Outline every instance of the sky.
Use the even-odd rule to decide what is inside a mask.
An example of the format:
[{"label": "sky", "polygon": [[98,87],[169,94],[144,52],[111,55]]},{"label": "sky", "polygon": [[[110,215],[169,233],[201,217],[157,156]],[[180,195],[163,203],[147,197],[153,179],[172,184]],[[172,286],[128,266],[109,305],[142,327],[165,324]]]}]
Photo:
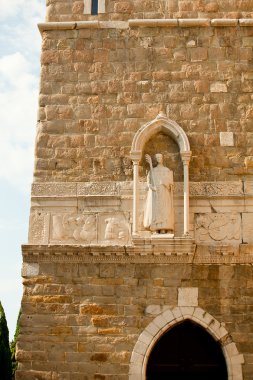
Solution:
[{"label": "sky", "polygon": [[11,339],[13,338],[22,295],[21,267],[22,263],[21,244],[27,243],[30,200],[30,190],[32,181],[34,153],[34,146],[36,127],[36,119],[38,107],[38,93],[40,66],[39,60],[41,45],[41,37],[37,27],[37,22],[43,22],[45,17],[46,0],[0,0],[0,243],[0,299],[5,311]]}]

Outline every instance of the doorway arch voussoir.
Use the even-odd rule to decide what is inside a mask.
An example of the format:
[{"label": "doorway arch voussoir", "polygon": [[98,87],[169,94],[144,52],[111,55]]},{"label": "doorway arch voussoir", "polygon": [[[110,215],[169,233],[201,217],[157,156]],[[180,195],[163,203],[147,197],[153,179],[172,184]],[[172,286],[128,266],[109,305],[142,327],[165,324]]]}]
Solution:
[{"label": "doorway arch voussoir", "polygon": [[176,307],[173,309],[168,309],[156,317],[145,329],[140,335],[134,347],[131,357],[129,375],[129,380],[146,380],[146,369],[149,356],[156,343],[162,335],[172,327],[185,320],[190,320],[203,327],[216,341],[220,343],[226,362],[228,374],[228,380],[243,380],[242,365],[244,363],[244,359],[243,355],[239,353],[236,346],[224,325],[207,312],[198,307]]}]

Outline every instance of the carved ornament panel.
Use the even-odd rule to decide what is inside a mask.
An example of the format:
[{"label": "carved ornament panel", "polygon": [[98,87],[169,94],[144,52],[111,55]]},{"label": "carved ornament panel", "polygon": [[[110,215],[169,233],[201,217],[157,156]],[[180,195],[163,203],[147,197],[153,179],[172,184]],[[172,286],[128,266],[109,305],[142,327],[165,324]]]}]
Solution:
[{"label": "carved ornament panel", "polygon": [[127,217],[122,213],[111,213],[73,214],[68,213],[64,214],[58,214],[52,215],[52,222],[50,240],[53,244],[83,244],[88,245],[92,244],[119,245],[129,244],[130,236],[130,230],[129,217]]},{"label": "carved ornament panel", "polygon": [[41,211],[36,210],[31,212],[30,216],[29,227],[30,225],[29,231],[29,235],[28,239],[30,244],[47,244],[49,241],[49,229],[50,217],[50,213],[41,212]]},{"label": "carved ornament panel", "polygon": [[204,214],[197,214],[195,224],[195,235],[196,241],[200,243],[207,242],[235,242],[239,243],[241,239],[241,219],[239,213],[208,213]]}]

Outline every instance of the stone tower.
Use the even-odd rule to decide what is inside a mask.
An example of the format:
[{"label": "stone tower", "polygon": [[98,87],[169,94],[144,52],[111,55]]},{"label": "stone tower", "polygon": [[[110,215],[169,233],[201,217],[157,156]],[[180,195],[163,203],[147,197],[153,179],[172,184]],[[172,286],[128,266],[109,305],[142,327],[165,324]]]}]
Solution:
[{"label": "stone tower", "polygon": [[42,37],[41,81],[28,245],[23,245],[23,264],[22,273],[24,286],[21,325],[17,354],[19,364],[16,380],[135,380],[172,378],[250,380],[253,372],[253,108],[253,0],[48,0],[46,22],[39,24]]}]

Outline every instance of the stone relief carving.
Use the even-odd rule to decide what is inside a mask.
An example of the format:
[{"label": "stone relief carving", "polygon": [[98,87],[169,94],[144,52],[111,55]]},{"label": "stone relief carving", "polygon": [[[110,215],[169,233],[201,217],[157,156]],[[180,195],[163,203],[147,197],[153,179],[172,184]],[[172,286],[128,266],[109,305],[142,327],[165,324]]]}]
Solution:
[{"label": "stone relief carving", "polygon": [[220,182],[214,183],[202,182],[204,183],[199,182],[191,183],[190,186],[190,195],[193,196],[225,196],[242,194],[242,183],[238,181],[239,182]]},{"label": "stone relief carving", "polygon": [[123,160],[123,171],[125,175],[129,177],[132,176],[133,172],[132,163],[130,159],[126,157],[124,157]]},{"label": "stone relief carving", "polygon": [[47,244],[49,239],[49,233],[50,213],[45,213],[37,210],[31,212],[30,219],[29,237],[28,239],[30,244]]},{"label": "stone relief carving", "polygon": [[147,177],[147,184],[148,190],[144,214],[144,227],[149,230],[156,233],[163,234],[174,231],[174,218],[173,195],[173,172],[168,168],[163,165],[163,158],[162,154],[156,154],[155,157],[157,162],[157,166],[153,168],[151,157],[146,154],[146,159],[151,167]]},{"label": "stone relief carving", "polygon": [[209,246],[209,253],[212,255],[217,255],[224,256],[231,255],[235,255],[236,251],[234,246],[230,245],[217,245],[215,246]]},{"label": "stone relief carving", "polygon": [[34,183],[32,186],[32,196],[76,196],[76,183]]},{"label": "stone relief carving", "polygon": [[75,214],[64,214],[62,215],[53,215],[52,220],[53,220],[53,224],[52,239],[55,240],[61,240],[59,241],[69,240],[77,242],[84,242],[89,244],[97,241],[96,232],[96,216],[91,215],[89,216],[78,216]]},{"label": "stone relief carving", "polygon": [[77,186],[77,194],[78,196],[87,195],[117,195],[118,193],[116,182],[99,182],[101,183],[96,182],[93,182],[89,183],[78,183]]},{"label": "stone relief carving", "polygon": [[197,241],[202,242],[206,242],[215,241],[219,242],[229,240],[239,240],[241,236],[241,232],[240,215],[235,213],[211,213],[209,214],[198,214],[196,218],[195,228],[196,232],[196,237]]},{"label": "stone relief carving", "polygon": [[[236,182],[218,182],[214,183],[210,182],[190,182],[190,197],[200,196],[204,197],[219,196],[225,196],[242,195],[243,193],[242,184],[241,180]],[[178,182],[174,184],[174,193],[183,196],[183,183]]]},{"label": "stone relief carving", "polygon": [[129,238],[129,232],[130,234],[129,228],[129,224],[126,223],[126,221],[118,218],[112,217],[105,219],[106,225],[104,239],[106,241],[116,241],[127,242]]},{"label": "stone relief carving", "polygon": [[118,215],[113,213],[82,214],[69,214],[60,214],[52,216],[52,221],[51,242],[55,242],[80,244],[125,244],[129,241],[130,233],[130,225],[123,215]]},{"label": "stone relief carving", "polygon": [[[37,197],[50,196],[61,197],[91,195],[124,195],[125,188],[132,189],[132,181],[117,181],[113,182],[108,182],[66,183],[34,183],[32,186],[32,196]],[[214,183],[210,182],[190,182],[190,194],[192,197],[197,196],[226,196],[241,195],[244,193],[249,194],[253,194],[253,182],[249,181],[245,182],[244,190],[243,192],[242,181],[232,182],[218,182]],[[183,196],[183,183],[179,182],[174,182],[174,194]],[[124,171],[130,170],[125,175],[131,175],[132,170],[127,161],[126,170],[124,165]],[[140,182],[140,190],[143,191],[144,183]]]}]

